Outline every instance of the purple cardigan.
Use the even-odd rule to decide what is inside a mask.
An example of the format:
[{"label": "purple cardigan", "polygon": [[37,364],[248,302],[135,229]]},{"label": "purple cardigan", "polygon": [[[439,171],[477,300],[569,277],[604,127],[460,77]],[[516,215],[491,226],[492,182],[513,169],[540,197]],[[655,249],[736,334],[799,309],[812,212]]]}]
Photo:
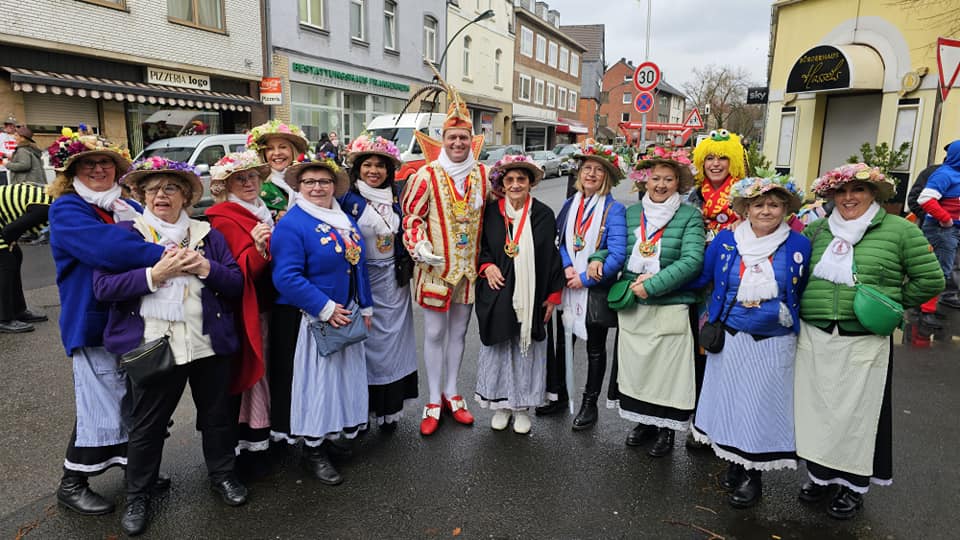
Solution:
[{"label": "purple cardigan", "polygon": [[[213,350],[218,355],[234,354],[239,346],[231,303],[242,295],[243,276],[222,234],[212,228],[202,242],[203,253],[210,263],[210,272],[201,291],[203,333],[210,337]],[[97,300],[111,303],[103,338],[104,346],[110,353],[123,354],[139,346],[143,338],[144,322],[139,313],[141,298],[151,292],[148,287],[145,267],[113,274],[98,270],[94,272],[93,281],[94,294]],[[123,222],[116,225],[136,232],[132,222]]]}]

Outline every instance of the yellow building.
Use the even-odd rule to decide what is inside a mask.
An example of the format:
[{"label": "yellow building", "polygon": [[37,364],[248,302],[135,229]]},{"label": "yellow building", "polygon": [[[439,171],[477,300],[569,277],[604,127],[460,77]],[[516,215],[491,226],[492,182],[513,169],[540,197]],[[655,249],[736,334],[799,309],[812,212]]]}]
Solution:
[{"label": "yellow building", "polygon": [[885,142],[896,147],[903,141],[911,143],[909,161],[893,173],[901,180],[897,200],[901,202],[910,182],[929,164],[942,162],[944,145],[960,137],[960,89],[955,88],[943,102],[938,91],[937,37],[958,38],[946,34],[954,22],[937,14],[939,3],[931,0],[908,8],[896,0],[780,0],[773,3],[770,76],[764,152],[778,169],[809,185],[820,173],[842,164],[866,142],[877,144]]}]

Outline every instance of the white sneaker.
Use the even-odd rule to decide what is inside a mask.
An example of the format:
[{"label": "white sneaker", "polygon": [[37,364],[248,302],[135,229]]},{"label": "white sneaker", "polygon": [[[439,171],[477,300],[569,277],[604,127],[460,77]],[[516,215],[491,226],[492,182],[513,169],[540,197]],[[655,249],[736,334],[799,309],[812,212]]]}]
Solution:
[{"label": "white sneaker", "polygon": [[531,426],[531,421],[526,410],[520,410],[514,412],[514,419],[513,428],[515,433],[520,434],[526,434],[530,432]]},{"label": "white sneaker", "polygon": [[499,431],[504,430],[507,426],[509,422],[511,415],[511,411],[508,409],[497,409],[491,421],[491,425],[492,429]]}]

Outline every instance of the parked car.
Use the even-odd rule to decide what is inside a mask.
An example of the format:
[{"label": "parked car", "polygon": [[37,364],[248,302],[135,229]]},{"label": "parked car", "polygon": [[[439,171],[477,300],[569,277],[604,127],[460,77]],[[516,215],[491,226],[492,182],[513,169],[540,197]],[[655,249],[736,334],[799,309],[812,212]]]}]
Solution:
[{"label": "parked car", "polygon": [[555,177],[560,175],[561,160],[556,154],[551,151],[534,151],[526,153],[544,170],[544,178],[550,178]]},{"label": "parked car", "polygon": [[484,163],[487,167],[491,167],[506,155],[524,155],[525,153],[522,146],[518,145],[490,145],[484,147],[480,154],[478,161]]},{"label": "parked car", "polygon": [[136,158],[137,160],[155,156],[162,157],[173,160],[186,162],[196,167],[200,175],[204,190],[201,200],[195,205],[191,211],[193,215],[201,215],[205,209],[214,203],[209,191],[210,176],[209,171],[211,166],[228,153],[233,152],[243,151],[246,145],[247,135],[239,134],[225,134],[223,135],[198,135],[168,138],[156,141],[147,146]]},{"label": "parked car", "polygon": [[569,143],[562,143],[556,145],[551,151],[556,154],[562,158],[566,157],[571,156],[575,153],[579,147],[575,144]]},{"label": "parked car", "polygon": [[395,172],[395,179],[402,184],[412,177],[426,162],[419,144],[415,139],[414,132],[419,131],[437,140],[442,139],[442,127],[446,116],[441,113],[405,113],[400,115],[394,114],[378,116],[370,121],[365,130],[373,136],[381,136],[385,139],[392,141],[397,147],[400,153],[401,167]]}]

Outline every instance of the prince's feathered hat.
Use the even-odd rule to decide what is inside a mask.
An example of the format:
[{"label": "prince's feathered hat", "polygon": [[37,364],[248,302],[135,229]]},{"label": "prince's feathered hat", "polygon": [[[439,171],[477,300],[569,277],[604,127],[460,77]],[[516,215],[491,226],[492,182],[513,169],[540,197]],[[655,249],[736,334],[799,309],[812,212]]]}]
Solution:
[{"label": "prince's feathered hat", "polygon": [[[446,91],[449,104],[446,117],[442,129],[443,134],[450,129],[464,129],[473,134],[473,125],[470,112],[466,104],[455,87],[447,83],[433,65],[428,62],[439,84],[428,87],[438,93]],[[443,146],[442,142],[437,140],[422,132],[416,131],[415,136],[423,151],[426,161],[430,163],[438,158]],[[479,157],[483,144],[484,139],[483,135],[473,135],[471,146],[475,158]],[[421,93],[417,92],[410,99],[408,105]]]}]

